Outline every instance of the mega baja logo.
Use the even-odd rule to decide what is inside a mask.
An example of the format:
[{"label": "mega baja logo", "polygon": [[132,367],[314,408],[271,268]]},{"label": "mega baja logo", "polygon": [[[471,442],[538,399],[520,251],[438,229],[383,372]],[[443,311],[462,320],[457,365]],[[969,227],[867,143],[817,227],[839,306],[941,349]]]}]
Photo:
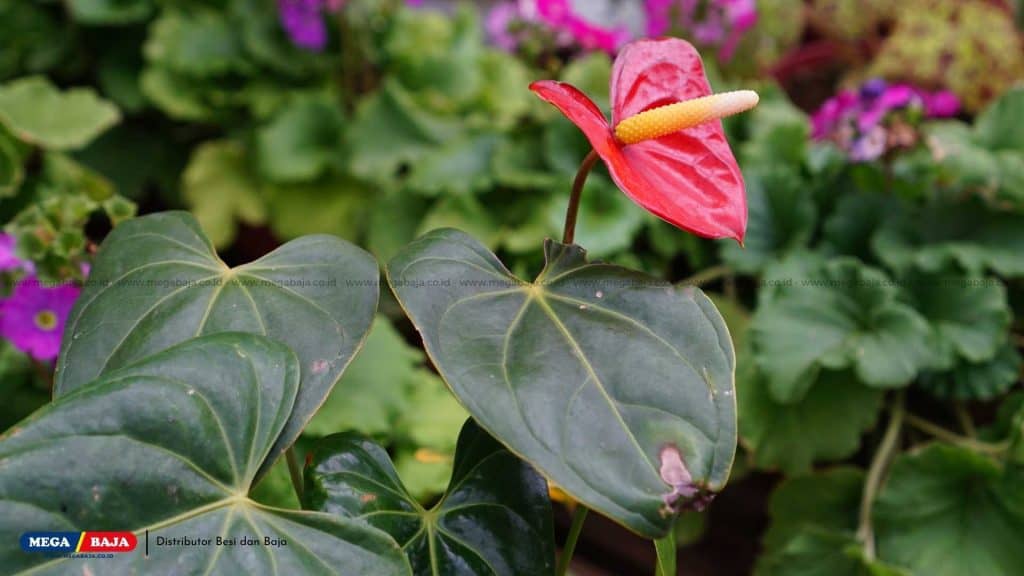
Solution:
[{"label": "mega baja logo", "polygon": [[39,552],[49,554],[71,555],[85,553],[120,553],[132,551],[137,545],[137,537],[131,532],[124,531],[50,532],[39,531],[22,533],[20,540],[21,548],[27,552]]}]

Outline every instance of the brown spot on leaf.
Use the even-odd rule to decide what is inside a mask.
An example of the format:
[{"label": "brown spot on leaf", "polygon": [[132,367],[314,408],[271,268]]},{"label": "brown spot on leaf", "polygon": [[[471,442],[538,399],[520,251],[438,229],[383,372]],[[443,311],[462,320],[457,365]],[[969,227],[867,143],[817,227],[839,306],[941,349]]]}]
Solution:
[{"label": "brown spot on leaf", "polygon": [[672,444],[666,444],[661,450],[659,456],[660,465],[659,473],[663,481],[673,489],[661,497],[665,505],[661,511],[664,516],[676,514],[688,507],[700,511],[713,499],[714,494],[707,491],[701,486],[694,482],[692,477],[678,448]]},{"label": "brown spot on leaf", "polygon": [[361,503],[365,504],[373,501],[377,499],[376,494],[370,493],[365,493],[360,496]]}]

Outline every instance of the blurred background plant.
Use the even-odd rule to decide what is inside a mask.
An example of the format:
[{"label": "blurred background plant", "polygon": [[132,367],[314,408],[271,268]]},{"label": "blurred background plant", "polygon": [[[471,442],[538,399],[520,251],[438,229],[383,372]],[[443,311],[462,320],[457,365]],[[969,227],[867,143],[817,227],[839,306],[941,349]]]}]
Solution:
[{"label": "blurred background plant", "polygon": [[[704,286],[727,317],[739,350],[738,394],[742,452],[731,484],[708,513],[687,515],[679,531],[686,574],[808,573],[1021,574],[1024,562],[1013,536],[1024,530],[1022,347],[1024,336],[1024,87],[1021,3],[992,0],[531,0],[478,3],[382,0],[0,0],[0,297],[0,379],[5,399],[0,415],[4,429],[47,400],[62,322],[87,275],[90,254],[111,226],[135,214],[170,208],[190,209],[230,264],[246,261],[295,236],[322,231],[355,241],[384,261],[418,234],[440,226],[460,227],[483,241],[521,274],[539,269],[541,239],[558,235],[572,177],[589,146],[575,127],[525,89],[536,78],[560,78],[593,95],[606,94],[614,50],[633,37],[669,33],[700,46],[716,90],[753,86],[763,95],[758,110],[726,122],[748,185],[749,226],[745,248],[686,235],[631,206],[600,167],[588,180],[576,238],[593,256]],[[387,444],[407,487],[425,501],[444,489],[463,412],[425,360],[417,337],[387,293],[369,341],[299,442],[353,428]],[[589,523],[578,572],[600,574],[650,571],[648,545],[596,520]],[[297,506],[283,467],[256,489],[265,501]],[[973,530],[955,529],[969,512]],[[939,558],[954,548],[962,559]]]}]

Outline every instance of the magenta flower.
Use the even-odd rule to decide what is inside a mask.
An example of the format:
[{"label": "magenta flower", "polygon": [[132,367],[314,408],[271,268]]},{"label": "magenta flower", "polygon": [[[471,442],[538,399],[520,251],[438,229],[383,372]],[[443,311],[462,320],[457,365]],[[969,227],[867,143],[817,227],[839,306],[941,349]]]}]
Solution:
[{"label": "magenta flower", "polygon": [[562,35],[562,39],[576,42],[585,49],[598,49],[611,53],[616,51],[634,37],[626,24],[616,25],[603,25],[589,18],[576,8],[571,0],[525,0],[520,3],[520,13],[525,20],[541,22]]},{"label": "magenta flower", "polygon": [[12,345],[40,361],[52,361],[57,357],[65,324],[72,307],[80,292],[79,288],[70,284],[63,284],[52,287],[43,286],[35,276],[30,276],[17,283],[10,297],[0,302],[0,336],[10,341]]},{"label": "magenta flower", "polygon": [[283,28],[293,43],[297,46],[312,51],[321,51],[326,46],[328,35],[324,16],[325,12],[331,13],[339,11],[345,0],[278,0],[279,17]]},{"label": "magenta flower", "polygon": [[20,270],[22,266],[22,261],[15,253],[15,240],[13,236],[5,233],[0,233],[0,271]]},{"label": "magenta flower", "polygon": [[960,111],[960,103],[958,98],[953,92],[946,90],[941,90],[925,97],[925,107],[926,115],[931,118],[936,118],[951,117],[957,115]]},{"label": "magenta flower", "polygon": [[[959,111],[959,101],[951,92],[943,91],[932,93],[904,84],[890,84],[880,79],[873,79],[864,83],[858,91],[844,90],[823,104],[812,118],[812,137],[816,140],[830,140],[846,151],[852,161],[859,162],[870,161],[880,157],[889,149],[910,146],[917,138],[907,140],[904,136],[913,126],[920,117],[932,118],[953,116]],[[894,124],[901,124],[902,128],[891,137],[890,130]]]},{"label": "magenta flower", "polygon": [[16,240],[12,235],[5,233],[0,233],[0,272],[14,272],[23,271],[30,274],[34,273],[35,268],[33,262],[21,259],[16,253]]},{"label": "magenta flower", "polygon": [[718,59],[724,62],[732,59],[736,48],[745,33],[757,23],[756,4],[754,0],[645,0],[646,18],[646,31],[649,36],[661,36],[678,26],[682,35],[705,47],[714,47],[718,49]]}]

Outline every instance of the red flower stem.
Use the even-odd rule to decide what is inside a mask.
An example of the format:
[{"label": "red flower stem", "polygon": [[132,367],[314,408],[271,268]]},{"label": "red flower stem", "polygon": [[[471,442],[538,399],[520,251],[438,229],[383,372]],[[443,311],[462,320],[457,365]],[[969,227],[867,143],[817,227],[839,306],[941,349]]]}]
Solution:
[{"label": "red flower stem", "polygon": [[591,150],[582,162],[574,179],[565,220],[562,243],[565,244],[572,244],[574,240],[574,236],[580,201],[582,191],[588,175],[598,159],[597,151]]}]

